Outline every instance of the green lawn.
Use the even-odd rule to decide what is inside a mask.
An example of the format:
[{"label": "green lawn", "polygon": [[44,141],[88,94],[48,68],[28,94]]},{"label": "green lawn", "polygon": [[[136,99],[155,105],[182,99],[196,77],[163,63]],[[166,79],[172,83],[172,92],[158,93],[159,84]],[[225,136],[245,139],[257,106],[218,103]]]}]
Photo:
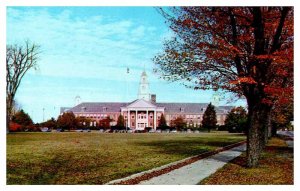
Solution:
[{"label": "green lawn", "polygon": [[219,133],[179,134],[107,134],[95,132],[89,133],[66,132],[62,133],[13,133],[7,135],[7,184],[103,184],[109,181],[120,178],[156,167],[220,147],[243,140],[245,140],[245,136],[235,134]]}]

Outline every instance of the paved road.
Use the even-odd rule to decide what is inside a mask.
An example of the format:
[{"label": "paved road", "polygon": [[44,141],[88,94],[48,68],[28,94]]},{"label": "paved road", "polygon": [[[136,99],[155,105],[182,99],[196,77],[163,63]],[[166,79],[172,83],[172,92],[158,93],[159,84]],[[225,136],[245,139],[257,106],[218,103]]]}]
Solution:
[{"label": "paved road", "polygon": [[294,138],[294,131],[277,131],[277,134],[282,135],[288,136],[289,137]]},{"label": "paved road", "polygon": [[149,180],[140,182],[140,184],[149,185],[195,185],[205,178],[216,172],[219,168],[223,167],[226,163],[240,155],[242,152],[246,150],[246,144],[239,146],[226,151],[221,152],[210,157],[197,161],[193,163],[172,171],[166,174],[161,175],[153,178]]}]

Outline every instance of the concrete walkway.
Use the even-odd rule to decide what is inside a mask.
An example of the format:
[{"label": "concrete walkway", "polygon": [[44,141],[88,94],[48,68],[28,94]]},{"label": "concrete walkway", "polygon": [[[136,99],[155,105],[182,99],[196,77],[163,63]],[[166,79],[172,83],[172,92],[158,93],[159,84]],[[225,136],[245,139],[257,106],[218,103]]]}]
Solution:
[{"label": "concrete walkway", "polygon": [[241,145],[226,151],[221,152],[207,158],[202,159],[193,163],[182,167],[165,174],[155,177],[145,181],[140,182],[140,184],[149,185],[195,185],[205,178],[216,172],[220,168],[230,161],[238,156],[244,151],[246,150],[246,144]]}]

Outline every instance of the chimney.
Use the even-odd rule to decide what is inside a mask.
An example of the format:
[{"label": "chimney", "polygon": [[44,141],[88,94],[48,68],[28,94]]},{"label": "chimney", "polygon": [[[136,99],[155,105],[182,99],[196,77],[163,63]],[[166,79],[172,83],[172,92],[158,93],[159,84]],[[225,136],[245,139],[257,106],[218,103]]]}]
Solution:
[{"label": "chimney", "polygon": [[151,101],[152,103],[156,103],[156,94],[151,94]]}]

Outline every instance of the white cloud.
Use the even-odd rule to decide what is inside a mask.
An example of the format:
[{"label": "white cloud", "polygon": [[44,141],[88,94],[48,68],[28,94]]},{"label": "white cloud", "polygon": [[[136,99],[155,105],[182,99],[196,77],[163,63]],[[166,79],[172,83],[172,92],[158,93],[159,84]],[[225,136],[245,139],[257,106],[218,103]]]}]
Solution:
[{"label": "white cloud", "polygon": [[[176,84],[170,84],[160,79],[152,73],[153,64],[151,58],[162,49],[163,40],[173,37],[173,33],[167,30],[165,26],[147,24],[142,18],[126,19],[120,19],[101,14],[80,16],[68,9],[61,11],[52,12],[45,8],[23,9],[11,7],[7,9],[7,43],[12,44],[16,43],[20,44],[29,39],[33,42],[41,45],[41,52],[39,63],[39,71],[30,71],[26,76],[20,87],[17,98],[27,112],[34,110],[34,121],[42,121],[42,108],[46,108],[46,118],[57,115],[60,106],[73,106],[75,95],[80,95],[83,101],[121,101],[132,100],[136,98],[139,78],[145,64],[150,83],[150,89],[152,93],[157,93],[158,100],[165,101],[178,101],[178,97],[187,102],[199,102],[209,99],[210,94],[205,95],[199,92],[188,90]],[[126,97],[126,82],[128,82],[129,93]],[[130,67],[130,73],[126,74],[126,67]]]},{"label": "white cloud", "polygon": [[[68,75],[80,77],[84,77],[92,75],[101,78],[101,76],[106,77],[107,72],[118,75],[123,69],[122,67],[138,68],[142,62],[150,62],[151,53],[155,54],[153,50],[148,47],[153,43],[155,27],[135,24],[129,20],[115,20],[99,15],[88,18],[80,18],[72,19],[73,14],[70,10],[66,10],[56,15],[51,15],[46,10],[34,11],[21,11],[13,8],[8,8],[8,32],[10,33],[7,38],[8,43],[21,42],[28,39],[41,45],[42,50],[40,66],[43,75],[60,76]],[[99,72],[106,73],[98,76]],[[108,24],[106,20],[112,21]],[[22,35],[18,34],[22,31]],[[147,35],[144,34],[147,30]]]}]

